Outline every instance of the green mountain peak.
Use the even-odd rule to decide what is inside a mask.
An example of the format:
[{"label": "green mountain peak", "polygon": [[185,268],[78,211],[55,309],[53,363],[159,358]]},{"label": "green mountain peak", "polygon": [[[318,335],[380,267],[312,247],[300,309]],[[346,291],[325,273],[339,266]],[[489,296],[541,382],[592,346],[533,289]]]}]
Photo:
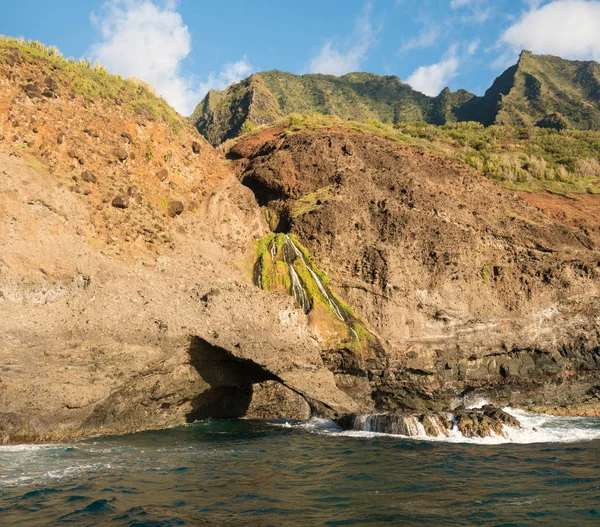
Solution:
[{"label": "green mountain peak", "polygon": [[320,113],[356,121],[375,120],[385,123],[422,122],[439,125],[459,121],[475,121],[488,126],[493,124],[561,128],[600,129],[600,64],[592,61],[572,61],[549,55],[536,55],[527,50],[522,50],[517,63],[499,75],[483,96],[479,97],[461,89],[453,93],[447,86],[434,98],[415,90],[395,76],[385,76],[364,72],[353,72],[339,77],[322,74],[297,75],[277,70],[256,73],[222,91],[210,90],[189,119],[214,146],[258,126],[271,124],[283,116],[295,113],[303,114]]}]

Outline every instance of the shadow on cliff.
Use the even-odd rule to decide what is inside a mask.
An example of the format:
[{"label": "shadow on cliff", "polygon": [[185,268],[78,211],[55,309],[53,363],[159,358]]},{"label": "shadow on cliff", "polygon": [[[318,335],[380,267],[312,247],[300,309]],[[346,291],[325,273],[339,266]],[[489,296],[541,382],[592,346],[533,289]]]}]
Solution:
[{"label": "shadow on cliff", "polygon": [[238,358],[225,349],[214,345],[199,337],[192,337],[189,349],[190,363],[202,378],[211,387],[192,399],[191,405],[193,409],[186,417],[187,423],[208,418],[218,418],[222,419],[244,417],[252,400],[253,384],[271,380],[279,379],[251,360]]}]

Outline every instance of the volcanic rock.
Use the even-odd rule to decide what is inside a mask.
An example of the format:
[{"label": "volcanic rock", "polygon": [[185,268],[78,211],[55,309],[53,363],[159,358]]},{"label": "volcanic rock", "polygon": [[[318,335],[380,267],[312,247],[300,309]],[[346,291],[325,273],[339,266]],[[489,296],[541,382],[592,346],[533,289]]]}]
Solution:
[{"label": "volcanic rock", "polygon": [[129,204],[129,196],[126,194],[120,194],[113,199],[111,203],[113,207],[123,209],[128,208]]}]

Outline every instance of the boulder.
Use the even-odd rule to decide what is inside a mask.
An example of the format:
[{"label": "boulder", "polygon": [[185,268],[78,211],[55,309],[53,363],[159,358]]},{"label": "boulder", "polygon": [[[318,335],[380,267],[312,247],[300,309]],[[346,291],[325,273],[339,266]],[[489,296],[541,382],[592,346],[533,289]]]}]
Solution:
[{"label": "boulder", "polygon": [[439,413],[432,414],[427,414],[420,417],[420,421],[426,434],[431,437],[448,436],[448,431],[452,429],[453,424],[449,414]]},{"label": "boulder", "polygon": [[122,134],[121,132],[121,137],[128,143],[132,143],[133,141],[133,137],[127,132],[123,132]]},{"label": "boulder", "polygon": [[86,170],[82,172],[81,177],[82,180],[89,183],[96,183],[97,179],[95,175],[90,171]]},{"label": "boulder", "polygon": [[194,154],[199,154],[201,150],[201,146],[199,142],[195,141],[193,142],[192,143],[192,150]]},{"label": "boulder", "polygon": [[311,408],[305,399],[297,393],[276,381],[269,380],[260,383],[254,384],[252,388],[252,394],[250,403],[244,417],[247,418],[265,418],[269,419],[280,418],[286,418],[298,420],[306,420],[310,418],[311,414]]},{"label": "boulder", "polygon": [[43,92],[43,96],[50,98],[54,98],[58,97],[59,92],[59,88],[58,84],[56,80],[53,76],[50,75],[46,77],[44,82],[46,87]]},{"label": "boulder", "polygon": [[166,168],[162,168],[157,174],[157,176],[161,182],[164,182],[167,178],[169,174],[169,170]]},{"label": "boulder", "polygon": [[117,159],[122,162],[126,160],[129,156],[128,152],[124,149],[122,148],[118,148],[114,150],[114,154]]},{"label": "boulder", "polygon": [[116,208],[120,208],[123,209],[128,208],[129,204],[129,196],[125,194],[118,194],[112,201],[112,206]]},{"label": "boulder", "polygon": [[16,414],[11,412],[0,413],[0,445],[5,445],[18,439],[26,439],[27,433],[27,423],[23,418]]},{"label": "boulder", "polygon": [[479,409],[465,409],[461,407],[455,411],[455,417],[458,428],[462,435],[469,438],[476,437],[488,437],[495,434],[506,438],[506,433],[504,429],[504,425],[511,427],[520,428],[520,422],[514,417],[500,409],[490,405],[486,405]]},{"label": "boulder", "polygon": [[168,212],[171,217],[175,217],[179,215],[183,212],[185,208],[183,203],[180,201],[170,201],[168,204]]},{"label": "boulder", "polygon": [[42,98],[42,92],[39,85],[36,83],[31,82],[24,85],[23,89],[26,94],[30,99],[41,98]]}]

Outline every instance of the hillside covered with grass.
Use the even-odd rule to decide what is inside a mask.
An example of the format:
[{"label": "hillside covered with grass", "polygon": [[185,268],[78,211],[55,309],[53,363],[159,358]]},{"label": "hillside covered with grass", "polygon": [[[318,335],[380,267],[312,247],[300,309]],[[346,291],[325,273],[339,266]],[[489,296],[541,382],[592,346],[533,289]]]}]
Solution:
[{"label": "hillside covered with grass", "polygon": [[390,123],[421,121],[436,124],[455,121],[454,110],[475,96],[462,89],[454,93],[446,89],[436,97],[430,97],[415,90],[395,76],[384,76],[368,73],[350,73],[341,77],[319,74],[296,75],[278,70],[257,73],[223,91],[211,90],[195,110],[190,119],[192,123],[215,146],[253,127],[271,123],[280,117],[293,113],[309,114],[314,112],[355,120],[373,119]]},{"label": "hillside covered with grass", "polygon": [[[401,123],[393,125],[372,120],[362,121],[349,121],[337,117],[318,114],[306,115],[294,114],[275,121],[274,126],[283,128],[285,134],[292,134],[301,130],[327,127],[351,129],[389,138],[402,144],[415,146],[461,160],[504,186],[517,190],[530,191],[544,190],[563,195],[587,193],[600,194],[600,131],[558,130],[535,127],[522,127],[511,125],[494,125],[486,127],[476,122],[454,123],[438,126],[425,123]],[[230,141],[222,146],[225,151],[232,145]]]},{"label": "hillside covered with grass", "polygon": [[453,92],[446,88],[436,97],[430,97],[414,90],[395,76],[384,76],[368,73],[352,73],[339,77],[318,74],[296,75],[276,70],[258,73],[221,91],[211,91],[198,106],[190,118],[193,125],[214,145],[292,113],[306,114],[319,113],[354,121],[374,120],[390,124],[423,122],[428,124],[443,125],[458,122],[477,122],[484,125],[509,125],[558,129],[598,130],[600,121],[600,64],[593,62],[572,61],[548,55],[536,55],[523,50],[517,64],[509,68],[497,78],[483,96],[478,97],[464,90]]},{"label": "hillside covered with grass", "polygon": [[71,96],[81,95],[88,104],[101,102],[108,107],[115,105],[128,107],[144,119],[166,123],[177,130],[187,126],[185,119],[181,116],[165,101],[157,96],[153,88],[145,82],[134,78],[124,79],[119,75],[112,74],[102,65],[86,60],[77,60],[63,57],[62,53],[54,46],[48,46],[36,41],[26,41],[0,35],[0,63],[10,64],[25,63],[33,76],[41,67],[51,69],[56,82],[70,91]]}]

